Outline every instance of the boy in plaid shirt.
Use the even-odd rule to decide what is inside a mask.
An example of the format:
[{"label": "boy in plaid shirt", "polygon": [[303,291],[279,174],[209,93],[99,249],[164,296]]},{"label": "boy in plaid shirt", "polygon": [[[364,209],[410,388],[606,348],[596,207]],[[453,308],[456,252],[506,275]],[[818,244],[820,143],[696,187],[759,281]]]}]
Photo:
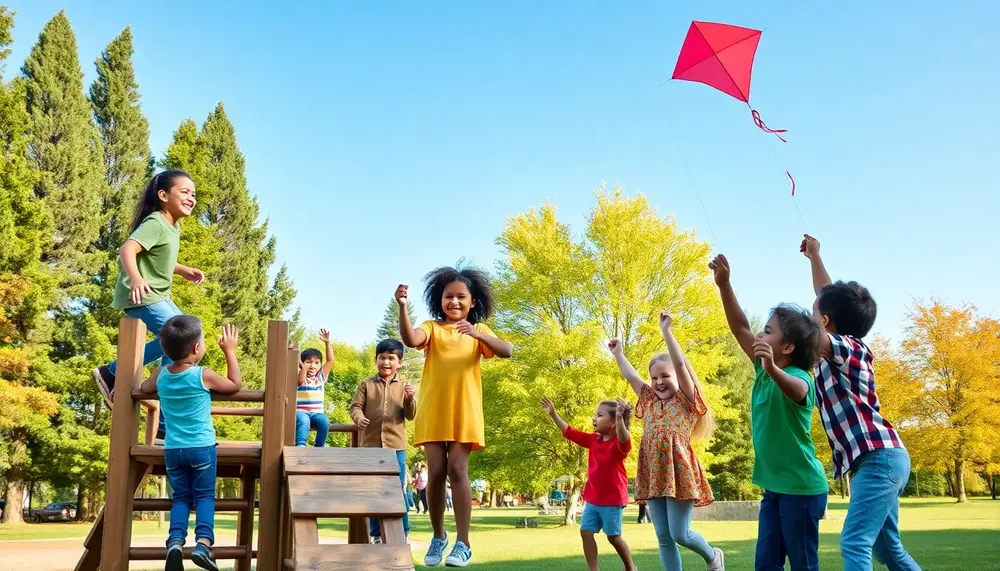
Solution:
[{"label": "boy in plaid shirt", "polygon": [[841,549],[845,571],[869,571],[873,568],[872,554],[892,571],[920,571],[919,567],[903,547],[898,530],[899,497],[907,484],[910,471],[910,458],[898,434],[889,422],[882,417],[876,392],[872,352],[861,340],[872,328],[876,315],[876,304],[869,291],[855,282],[832,282],[819,254],[820,243],[814,238],[806,234],[799,249],[810,260],[814,289],[817,296],[812,314],[826,332],[819,340],[820,361],[815,378],[818,408],[833,452],[834,475],[837,479],[850,470],[853,475],[850,503],[841,538]]}]

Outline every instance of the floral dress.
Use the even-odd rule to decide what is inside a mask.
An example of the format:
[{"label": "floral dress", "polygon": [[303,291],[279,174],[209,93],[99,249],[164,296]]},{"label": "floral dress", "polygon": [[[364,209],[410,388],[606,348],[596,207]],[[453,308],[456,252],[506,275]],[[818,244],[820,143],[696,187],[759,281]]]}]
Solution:
[{"label": "floral dress", "polygon": [[699,419],[708,412],[699,390],[695,387],[695,402],[693,402],[679,389],[671,399],[663,400],[658,398],[652,388],[647,385],[642,390],[635,411],[635,417],[643,420],[643,434],[638,454],[638,464],[635,483],[635,499],[640,500],[662,497],[669,497],[681,500],[694,500],[696,506],[706,506],[713,502],[712,492],[690,442],[692,432]]}]

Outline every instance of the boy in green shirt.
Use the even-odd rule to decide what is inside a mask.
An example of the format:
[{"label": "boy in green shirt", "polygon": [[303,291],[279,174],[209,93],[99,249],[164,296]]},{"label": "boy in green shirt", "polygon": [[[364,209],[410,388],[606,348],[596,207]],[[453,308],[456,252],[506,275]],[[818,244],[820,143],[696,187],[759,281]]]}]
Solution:
[{"label": "boy in green shirt", "polygon": [[739,345],[754,363],[755,369],[751,406],[752,437],[755,454],[752,482],[765,489],[758,520],[758,537],[755,554],[755,570],[783,569],[786,554],[792,571],[818,570],[819,522],[825,512],[828,490],[826,475],[818,458],[810,434],[815,392],[811,371],[817,360],[816,344],[820,334],[819,327],[805,310],[782,304],[773,309],[763,331],[755,336],[730,284],[730,268],[725,256],[719,255],[709,264],[720,292],[728,324]]}]

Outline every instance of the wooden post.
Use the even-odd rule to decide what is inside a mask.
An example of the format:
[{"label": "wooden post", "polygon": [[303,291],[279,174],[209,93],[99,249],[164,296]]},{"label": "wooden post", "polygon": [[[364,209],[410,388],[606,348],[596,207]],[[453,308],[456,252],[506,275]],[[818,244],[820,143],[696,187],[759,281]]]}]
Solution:
[{"label": "wooden post", "polygon": [[290,344],[287,351],[285,379],[286,393],[286,398],[284,410],[284,427],[285,433],[284,446],[295,446],[296,442],[296,424],[298,375],[299,355],[298,344]]},{"label": "wooden post", "polygon": [[[256,471],[252,467],[245,465],[242,468],[240,488],[240,498],[247,501],[247,507],[238,513],[237,524],[237,546],[253,547],[253,529],[255,505]],[[252,559],[249,552],[253,549],[248,549],[248,556],[235,562],[235,571],[251,571]]]},{"label": "wooden post", "polygon": [[100,568],[104,571],[127,571],[129,564],[128,556],[131,539],[131,521],[133,508],[134,490],[129,484],[136,468],[130,460],[130,448],[136,443],[138,436],[138,403],[131,398],[131,391],[139,386],[142,381],[146,327],[139,319],[124,318],[120,321],[116,373],[116,393],[119,398],[112,411],[112,425],[109,451],[107,497],[105,509]]},{"label": "wooden post", "polygon": [[271,320],[268,324],[264,410],[260,476],[261,485],[259,515],[257,571],[280,571],[282,567],[280,539],[281,498],[283,494],[281,457],[284,440],[284,414],[286,395],[286,363],[288,352],[288,322]]}]

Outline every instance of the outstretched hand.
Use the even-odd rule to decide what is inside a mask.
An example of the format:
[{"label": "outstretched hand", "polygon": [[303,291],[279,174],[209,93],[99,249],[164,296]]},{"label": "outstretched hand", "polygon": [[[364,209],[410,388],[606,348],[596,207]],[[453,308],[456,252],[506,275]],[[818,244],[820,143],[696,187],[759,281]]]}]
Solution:
[{"label": "outstretched hand", "polygon": [[619,339],[614,338],[609,340],[607,345],[611,353],[616,356],[623,354],[623,345]]},{"label": "outstretched hand", "polygon": [[328,330],[324,329],[320,329],[319,332],[319,338],[322,342],[326,343],[330,342],[330,334]]},{"label": "outstretched hand", "polygon": [[665,332],[671,327],[673,320],[672,314],[669,311],[665,310],[660,313],[659,319],[659,323],[661,330]]},{"label": "outstretched hand", "polygon": [[820,252],[820,242],[815,238],[805,233],[800,245],[800,252],[806,257],[811,260],[818,256]]},{"label": "outstretched hand", "polygon": [[631,407],[625,400],[621,398],[616,398],[616,404],[615,415],[617,420],[622,420],[626,414],[631,413]]},{"label": "outstretched hand", "polygon": [[709,264],[709,268],[713,271],[715,284],[720,287],[728,285],[730,280],[730,267],[727,258],[723,255],[719,253]]},{"label": "outstretched hand", "polygon": [[408,300],[408,285],[400,284],[397,288],[394,294],[394,297],[397,303],[402,307],[406,307]]},{"label": "outstretched hand", "polygon": [[547,397],[543,397],[541,400],[541,405],[544,411],[551,416],[555,414],[555,410],[553,402]]},{"label": "outstretched hand", "polygon": [[235,351],[238,343],[238,331],[235,325],[227,324],[223,326],[222,334],[219,339],[218,344],[223,351]]}]

